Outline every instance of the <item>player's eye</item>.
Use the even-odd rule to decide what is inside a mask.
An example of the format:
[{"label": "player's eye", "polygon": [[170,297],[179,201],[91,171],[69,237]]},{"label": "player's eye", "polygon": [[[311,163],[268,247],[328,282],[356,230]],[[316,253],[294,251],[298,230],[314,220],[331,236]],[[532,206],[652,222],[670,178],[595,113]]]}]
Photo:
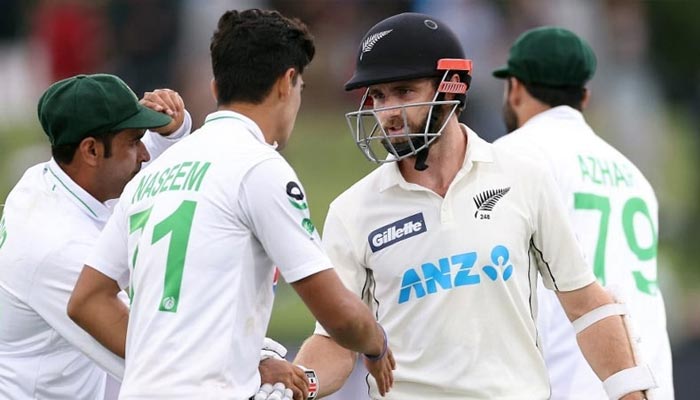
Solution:
[{"label": "player's eye", "polygon": [[370,96],[373,100],[377,101],[378,100],[384,99],[384,94],[380,92],[374,92],[370,94]]}]

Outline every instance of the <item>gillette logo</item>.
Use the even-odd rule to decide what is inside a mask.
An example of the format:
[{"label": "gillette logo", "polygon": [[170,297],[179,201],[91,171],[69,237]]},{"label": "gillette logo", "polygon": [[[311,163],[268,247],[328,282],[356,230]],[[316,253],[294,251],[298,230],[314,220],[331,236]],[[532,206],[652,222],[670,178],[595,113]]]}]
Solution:
[{"label": "gillette logo", "polygon": [[373,252],[376,252],[400,241],[422,233],[428,231],[422,213],[418,213],[379,228],[371,232],[368,238],[369,245]]}]

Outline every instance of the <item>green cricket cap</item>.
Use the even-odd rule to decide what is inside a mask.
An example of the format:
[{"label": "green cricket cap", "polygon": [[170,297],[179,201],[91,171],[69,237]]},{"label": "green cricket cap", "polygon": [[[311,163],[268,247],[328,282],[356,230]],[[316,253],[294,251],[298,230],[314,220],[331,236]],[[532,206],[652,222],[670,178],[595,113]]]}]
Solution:
[{"label": "green cricket cap", "polygon": [[571,31],[556,27],[540,27],[528,31],[521,35],[511,47],[507,64],[493,71],[493,77],[500,78],[514,77],[524,82],[554,87],[582,87],[593,77],[596,67],[596,57],[589,44]]},{"label": "green cricket cap", "polygon": [[38,116],[43,129],[52,145],[76,144],[87,137],[129,129],[146,129],[164,126],[171,122],[171,118],[163,113],[154,111],[140,104],[134,92],[117,76],[106,74],[96,74],[92,75],[79,75],[59,81],[51,85],[42,95],[38,104]]}]

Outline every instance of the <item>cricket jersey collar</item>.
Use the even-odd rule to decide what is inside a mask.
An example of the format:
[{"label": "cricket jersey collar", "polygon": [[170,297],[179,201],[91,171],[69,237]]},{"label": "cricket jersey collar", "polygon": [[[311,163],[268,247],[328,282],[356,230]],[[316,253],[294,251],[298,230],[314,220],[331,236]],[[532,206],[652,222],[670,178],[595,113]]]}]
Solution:
[{"label": "cricket jersey collar", "polygon": [[[461,131],[467,136],[467,148],[465,157],[462,168],[455,178],[455,180],[466,174],[472,169],[474,163],[485,162],[492,162],[493,158],[492,149],[490,144],[481,138],[472,130],[464,124],[460,124]],[[407,182],[401,174],[397,162],[381,165],[382,169],[379,184],[379,190],[383,191],[397,185],[409,188],[414,185]]]},{"label": "cricket jersey collar", "polygon": [[208,115],[205,120],[205,125],[209,123],[228,121],[229,123],[233,122],[243,124],[248,131],[259,141],[263,144],[275,148],[278,146],[272,145],[266,142],[265,138],[259,126],[250,118],[240,113],[229,110],[220,110]]},{"label": "cricket jersey collar", "polygon": [[44,173],[54,185],[52,190],[59,190],[80,209],[92,219],[104,223],[108,220],[111,214],[111,209],[88,193],[88,192],[71,179],[56,162],[53,158],[44,165]]},{"label": "cricket jersey collar", "polygon": [[585,123],[583,115],[581,112],[569,106],[562,105],[562,106],[553,107],[530,118],[521,128],[540,123],[542,121],[555,119],[558,120],[568,120],[574,122]]}]

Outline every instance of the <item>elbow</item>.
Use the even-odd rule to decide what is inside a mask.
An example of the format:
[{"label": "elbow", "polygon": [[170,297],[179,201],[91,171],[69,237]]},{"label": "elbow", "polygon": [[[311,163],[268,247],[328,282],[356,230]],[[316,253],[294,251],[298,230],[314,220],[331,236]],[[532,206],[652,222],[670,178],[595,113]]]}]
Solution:
[{"label": "elbow", "polygon": [[582,288],[567,292],[558,292],[557,294],[564,310],[569,320],[574,321],[593,310],[604,305],[610,304],[615,302],[611,295],[601,286],[596,281]]},{"label": "elbow", "polygon": [[323,326],[333,338],[340,343],[347,342],[347,339],[357,336],[359,332],[363,332],[363,325],[358,321],[351,318],[343,318],[334,321],[326,326]]},{"label": "elbow", "polygon": [[81,314],[84,303],[84,300],[78,296],[77,297],[75,291],[71,296],[67,305],[66,311],[69,318],[77,324],[80,319]]}]

